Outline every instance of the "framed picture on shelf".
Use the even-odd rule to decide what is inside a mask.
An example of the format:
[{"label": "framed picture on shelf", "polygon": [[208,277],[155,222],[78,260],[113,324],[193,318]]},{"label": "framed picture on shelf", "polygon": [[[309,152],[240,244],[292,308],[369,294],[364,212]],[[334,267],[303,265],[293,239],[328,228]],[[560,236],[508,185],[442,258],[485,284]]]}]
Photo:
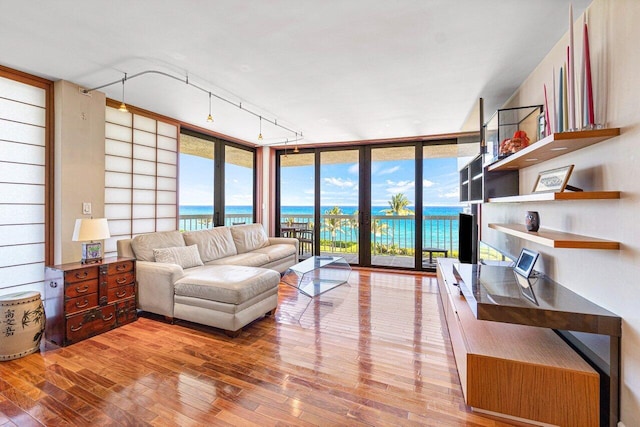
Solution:
[{"label": "framed picture on shelf", "polygon": [[567,186],[568,180],[575,165],[568,165],[568,166],[541,172],[539,173],[533,189],[533,193],[550,192],[563,192]]}]

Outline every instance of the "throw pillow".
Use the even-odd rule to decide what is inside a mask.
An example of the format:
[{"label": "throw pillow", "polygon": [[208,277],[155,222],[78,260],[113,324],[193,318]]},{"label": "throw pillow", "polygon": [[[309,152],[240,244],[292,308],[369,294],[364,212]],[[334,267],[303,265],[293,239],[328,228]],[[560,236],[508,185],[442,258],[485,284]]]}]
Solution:
[{"label": "throw pillow", "polygon": [[192,245],[190,246],[165,248],[153,250],[156,262],[176,264],[181,266],[183,268],[189,268],[204,265],[201,259],[196,245]]}]

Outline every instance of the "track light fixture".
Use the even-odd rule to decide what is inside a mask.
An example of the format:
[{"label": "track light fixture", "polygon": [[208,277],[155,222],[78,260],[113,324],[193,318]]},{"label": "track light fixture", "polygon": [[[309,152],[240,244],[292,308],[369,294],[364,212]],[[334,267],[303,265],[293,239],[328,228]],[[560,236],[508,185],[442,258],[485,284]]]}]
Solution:
[{"label": "track light fixture", "polygon": [[127,78],[127,74],[125,72],[124,77],[122,80],[122,94],[121,103],[118,109],[119,111],[124,112],[128,112],[127,105],[126,107],[125,101],[124,90],[125,92],[124,85],[125,87],[125,82]]},{"label": "track light fixture", "polygon": [[[295,154],[299,153],[299,150],[297,145],[297,143],[294,147],[293,153]],[[295,141],[297,141],[298,140],[298,136],[296,131],[296,136]]]},{"label": "track light fixture", "polygon": [[207,122],[213,122],[213,118],[211,114],[211,92],[209,92],[209,113],[207,118]]},{"label": "track light fixture", "polygon": [[[122,82],[123,90],[122,102],[120,106],[120,111],[127,111],[127,108],[124,102],[124,81],[148,74],[154,74],[166,77],[179,81],[195,88],[201,91],[209,94],[210,103],[209,114],[207,118],[207,122],[213,122],[213,118],[211,114],[211,96],[215,97],[220,100],[232,105],[241,110],[260,118],[260,123],[263,119],[276,126],[288,132],[295,133],[297,138],[298,132],[300,135],[301,140],[302,138],[302,132],[295,131],[278,123],[276,119],[271,120],[263,117],[257,113],[248,109],[240,103],[237,103],[221,96],[191,82],[188,77],[178,77],[162,71],[154,70],[146,70],[128,77],[126,73],[124,78],[117,80],[98,86],[88,89],[81,90],[84,94],[107,87]],[[261,135],[261,130],[260,128],[259,140],[262,140]]]}]

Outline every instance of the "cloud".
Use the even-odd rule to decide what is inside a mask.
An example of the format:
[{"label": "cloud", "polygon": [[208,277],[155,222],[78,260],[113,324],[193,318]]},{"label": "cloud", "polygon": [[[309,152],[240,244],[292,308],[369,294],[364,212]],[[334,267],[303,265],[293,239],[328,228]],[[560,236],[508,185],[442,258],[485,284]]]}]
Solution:
[{"label": "cloud", "polygon": [[432,181],[425,179],[423,181],[423,188],[427,188],[431,187],[436,184]]},{"label": "cloud", "polygon": [[414,189],[415,189],[415,181],[410,180],[400,181],[396,182],[391,180],[386,180],[387,188],[384,190],[389,194],[405,193],[406,197],[411,197]]},{"label": "cloud", "polygon": [[400,166],[395,166],[390,168],[382,170],[378,173],[376,174],[378,175],[382,175],[391,174],[397,172],[399,169],[400,171]]},{"label": "cloud", "polygon": [[439,197],[449,199],[454,198],[458,199],[459,197],[459,189],[455,189],[451,191],[443,194],[440,194]]},{"label": "cloud", "polygon": [[354,164],[348,168],[348,172],[355,175],[359,174],[359,163],[356,163]]},{"label": "cloud", "polygon": [[324,178],[324,182],[330,185],[336,186],[342,188],[350,188],[355,187],[356,183],[350,180],[345,180],[341,178],[330,177],[328,178]]}]

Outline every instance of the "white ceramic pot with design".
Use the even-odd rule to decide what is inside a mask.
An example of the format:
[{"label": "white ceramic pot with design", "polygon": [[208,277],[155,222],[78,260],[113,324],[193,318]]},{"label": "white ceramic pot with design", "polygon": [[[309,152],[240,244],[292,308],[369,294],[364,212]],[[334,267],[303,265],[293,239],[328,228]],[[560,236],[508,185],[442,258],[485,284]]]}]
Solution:
[{"label": "white ceramic pot with design", "polygon": [[44,309],[39,292],[27,291],[0,296],[0,361],[15,359],[38,351],[45,326],[45,316]]}]

